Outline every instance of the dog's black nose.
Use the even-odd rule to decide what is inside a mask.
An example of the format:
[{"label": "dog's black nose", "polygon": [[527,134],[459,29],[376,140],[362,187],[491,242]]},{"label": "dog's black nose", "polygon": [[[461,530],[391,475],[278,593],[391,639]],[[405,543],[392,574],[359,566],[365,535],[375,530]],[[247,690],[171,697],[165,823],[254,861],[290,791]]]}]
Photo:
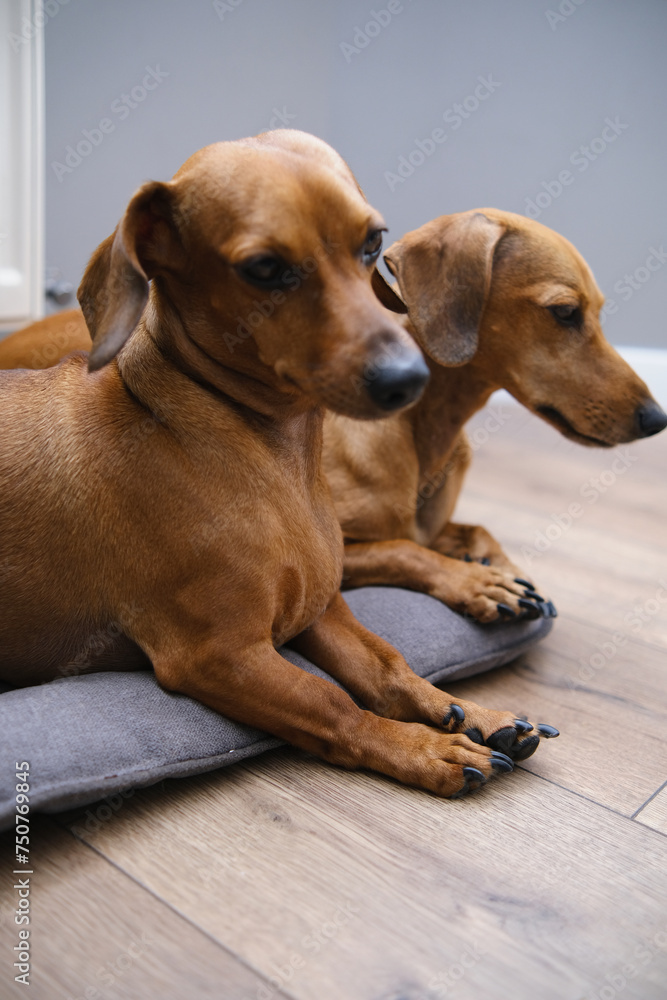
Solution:
[{"label": "dog's black nose", "polygon": [[406,351],[398,356],[393,356],[385,360],[380,359],[375,364],[369,377],[368,392],[374,403],[381,409],[387,411],[397,410],[415,401],[421,394],[428,380],[430,372],[421,354],[416,351]]},{"label": "dog's black nose", "polygon": [[639,437],[645,437],[651,436],[660,432],[667,427],[667,415],[662,409],[653,399],[638,408],[636,412],[636,419],[639,430]]}]

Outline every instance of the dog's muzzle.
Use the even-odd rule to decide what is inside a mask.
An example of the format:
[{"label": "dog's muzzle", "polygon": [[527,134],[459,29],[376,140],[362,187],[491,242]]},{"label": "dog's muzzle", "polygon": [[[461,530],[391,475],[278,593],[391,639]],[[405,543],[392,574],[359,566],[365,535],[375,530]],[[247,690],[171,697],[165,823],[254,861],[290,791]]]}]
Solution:
[{"label": "dog's muzzle", "polygon": [[367,391],[374,404],[384,411],[398,410],[417,400],[423,391],[430,376],[429,370],[420,352],[405,348],[399,355],[394,354],[386,360],[378,359],[374,366],[374,376],[368,382]]},{"label": "dog's muzzle", "polygon": [[638,437],[648,437],[663,431],[667,426],[667,415],[662,409],[653,399],[638,408],[635,415],[636,422],[638,429]]}]

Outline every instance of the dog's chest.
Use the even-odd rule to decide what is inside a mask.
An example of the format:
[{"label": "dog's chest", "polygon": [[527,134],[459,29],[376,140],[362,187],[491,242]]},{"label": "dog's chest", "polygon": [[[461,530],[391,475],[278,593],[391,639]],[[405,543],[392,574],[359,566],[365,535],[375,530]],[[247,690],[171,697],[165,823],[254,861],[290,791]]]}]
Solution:
[{"label": "dog's chest", "polygon": [[342,533],[326,488],[322,483],[314,493],[304,493],[292,483],[283,480],[279,487],[281,497],[279,518],[281,522],[279,530],[266,539],[266,583],[269,588],[269,601],[273,603],[271,630],[274,643],[278,646],[310,626],[324,611],[340,587],[342,572],[343,552]]},{"label": "dog's chest", "polygon": [[270,634],[275,645],[280,645],[311,625],[326,608],[341,585],[343,552],[342,536],[327,486],[317,469],[311,474],[282,456],[263,456],[260,462],[230,463],[217,488],[207,489],[208,501],[192,524],[193,552],[198,563],[197,569],[205,568],[231,617],[248,620],[252,628]]}]

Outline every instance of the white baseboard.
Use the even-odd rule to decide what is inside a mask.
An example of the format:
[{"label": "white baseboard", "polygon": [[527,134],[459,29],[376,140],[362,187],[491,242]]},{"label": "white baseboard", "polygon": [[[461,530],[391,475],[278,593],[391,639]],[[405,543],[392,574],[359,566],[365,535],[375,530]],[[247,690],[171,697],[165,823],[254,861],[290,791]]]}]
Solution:
[{"label": "white baseboard", "polygon": [[[667,349],[629,346],[615,346],[619,353],[646,383],[657,402],[667,411]],[[515,399],[505,390],[500,390],[491,397],[490,403],[499,404],[512,404],[519,405]]]},{"label": "white baseboard", "polygon": [[667,412],[667,349],[626,346],[617,346],[616,349],[646,383],[655,398]]}]

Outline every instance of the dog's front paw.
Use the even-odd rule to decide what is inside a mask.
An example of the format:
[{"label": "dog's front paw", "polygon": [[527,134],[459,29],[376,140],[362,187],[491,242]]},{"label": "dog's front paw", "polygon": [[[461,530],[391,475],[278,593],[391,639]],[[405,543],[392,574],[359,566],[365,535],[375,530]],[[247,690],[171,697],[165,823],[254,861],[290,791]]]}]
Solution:
[{"label": "dog's front paw", "polygon": [[487,783],[492,777],[511,772],[514,766],[512,760],[505,754],[472,741],[463,734],[452,733],[444,734],[425,726],[408,724],[403,727],[401,742],[405,752],[405,767],[393,774],[405,783],[419,786],[447,798],[459,798]]},{"label": "dog's front paw", "polygon": [[532,724],[526,720],[517,718],[511,713],[483,708],[472,702],[460,700],[451,704],[450,709],[444,716],[442,726],[449,732],[461,733],[475,743],[506,755],[514,761],[523,761],[534,753],[542,739],[550,739],[559,736],[559,730],[545,723]]},{"label": "dog's front paw", "polygon": [[557,613],[553,604],[537,593],[529,582],[522,578],[515,577],[511,572],[474,561],[461,561],[451,566],[443,573],[429,593],[456,611],[484,624],[500,621],[509,621],[519,619],[536,619],[542,617],[555,617]]}]

